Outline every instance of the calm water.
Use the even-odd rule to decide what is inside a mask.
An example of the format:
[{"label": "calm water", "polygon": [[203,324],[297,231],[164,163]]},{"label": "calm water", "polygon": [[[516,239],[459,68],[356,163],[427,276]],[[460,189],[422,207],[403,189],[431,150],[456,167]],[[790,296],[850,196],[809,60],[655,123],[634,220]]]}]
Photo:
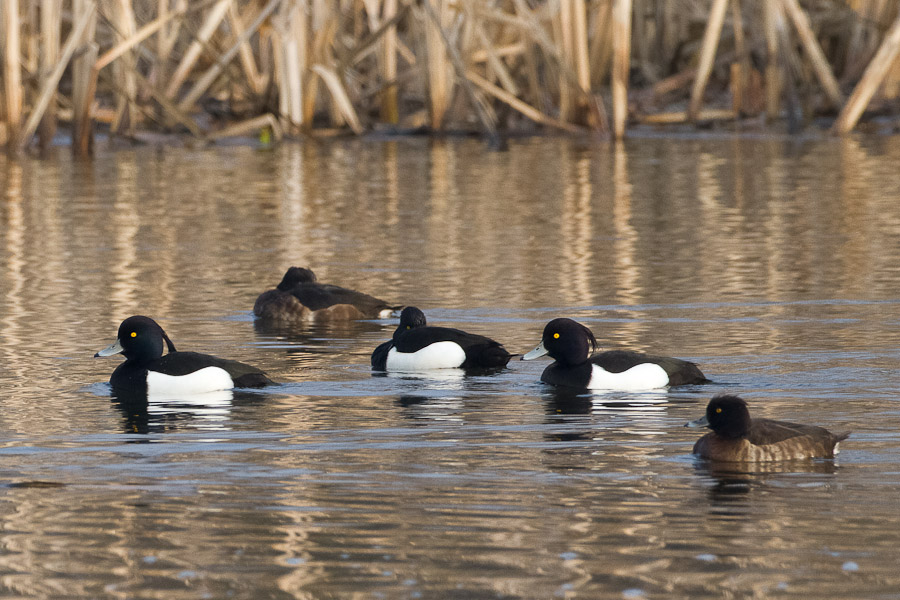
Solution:
[{"label": "calm water", "polygon": [[[244,147],[118,151],[81,164],[62,151],[48,160],[0,160],[0,598],[671,598],[736,597],[900,598],[900,146],[895,138],[827,140],[644,138],[619,146],[553,139],[516,142],[506,153],[488,153],[477,141],[314,141],[264,152]],[[431,321],[492,336],[517,353],[533,349],[547,320],[566,315],[588,324],[606,347],[627,347],[696,360],[716,384],[654,393],[565,397],[538,383],[545,361],[517,362],[494,376],[428,378],[372,377],[369,352],[391,334],[396,321],[286,330],[258,328],[250,311],[257,294],[275,285],[290,264],[312,266],[322,279],[423,308]],[[229,393],[203,401],[125,407],[110,398],[107,381],[119,358],[92,359],[131,313],[155,316],[178,346],[259,364],[282,384],[264,393]],[[716,392],[744,394],[756,414],[853,430],[838,460],[733,473],[714,470],[689,456],[697,431],[683,428]]]}]

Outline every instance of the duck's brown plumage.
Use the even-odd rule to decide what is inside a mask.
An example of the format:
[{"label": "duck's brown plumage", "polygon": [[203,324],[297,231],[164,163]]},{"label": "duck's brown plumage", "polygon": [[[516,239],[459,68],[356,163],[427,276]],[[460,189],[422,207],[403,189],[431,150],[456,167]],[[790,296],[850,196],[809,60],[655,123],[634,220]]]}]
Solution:
[{"label": "duck's brown plumage", "polygon": [[253,311],[256,317],[271,323],[310,322],[328,322],[380,318],[400,307],[392,306],[384,301],[364,293],[333,285],[317,283],[315,274],[311,270],[295,267],[290,267],[276,288],[262,293],[255,302]]},{"label": "duck's brown plumage", "polygon": [[745,437],[735,439],[723,437],[713,432],[707,433],[696,442],[692,452],[703,458],[721,460],[755,462],[788,460],[808,458],[834,458],[836,445],[849,436],[849,432],[834,434],[821,427],[764,419],[753,419],[750,433]]},{"label": "duck's brown plumage", "polygon": [[837,444],[849,436],[849,432],[833,433],[822,427],[761,418],[751,419],[744,400],[736,396],[715,396],[708,405],[706,419],[713,431],[700,438],[693,447],[693,453],[707,459],[722,461],[747,462],[760,462],[835,457]]}]

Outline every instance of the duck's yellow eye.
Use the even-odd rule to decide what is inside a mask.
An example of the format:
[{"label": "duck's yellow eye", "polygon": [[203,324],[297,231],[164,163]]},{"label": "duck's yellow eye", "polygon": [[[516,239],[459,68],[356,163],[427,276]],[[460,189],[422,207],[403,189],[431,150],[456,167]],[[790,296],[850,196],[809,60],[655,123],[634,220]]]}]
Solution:
[{"label": "duck's yellow eye", "polygon": [[560,335],[559,333],[554,333],[553,335],[554,339],[559,339]]},{"label": "duck's yellow eye", "polygon": [[717,414],[722,412],[722,408],[720,407],[715,409],[717,410],[715,411]]},{"label": "duck's yellow eye", "polygon": [[406,328],[407,330],[411,329],[411,326],[407,325]]},{"label": "duck's yellow eye", "polygon": [[130,337],[134,338],[137,337],[137,333],[135,332],[131,332],[130,335]]}]

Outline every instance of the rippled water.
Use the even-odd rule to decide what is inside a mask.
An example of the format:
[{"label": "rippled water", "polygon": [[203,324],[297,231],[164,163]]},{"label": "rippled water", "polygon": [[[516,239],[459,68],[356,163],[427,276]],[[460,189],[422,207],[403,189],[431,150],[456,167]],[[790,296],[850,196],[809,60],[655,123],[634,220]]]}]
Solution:
[{"label": "rippled water", "polygon": [[[614,146],[553,138],[518,141],[505,153],[489,153],[476,140],[313,141],[264,151],[244,147],[122,150],[77,163],[64,150],[46,160],[0,158],[0,596],[114,598],[661,598],[741,597],[900,598],[900,531],[900,172],[897,139],[681,139],[645,137]],[[533,349],[547,320],[566,315],[588,324],[606,347],[625,347],[696,360],[715,384],[642,394],[559,395],[537,381],[547,361],[517,362],[495,376],[373,377],[368,354],[393,331],[395,321],[275,330],[255,325],[250,311],[257,294],[275,285],[290,264],[311,266],[322,279],[423,308],[431,321],[492,336],[516,353]],[[119,359],[92,359],[131,313],[156,317],[178,346],[258,364],[282,384],[273,389],[134,407],[111,400],[106,382]],[[837,460],[730,473],[696,461],[689,454],[698,433],[682,425],[701,414],[709,396],[724,390],[744,395],[755,414],[853,430]]]}]

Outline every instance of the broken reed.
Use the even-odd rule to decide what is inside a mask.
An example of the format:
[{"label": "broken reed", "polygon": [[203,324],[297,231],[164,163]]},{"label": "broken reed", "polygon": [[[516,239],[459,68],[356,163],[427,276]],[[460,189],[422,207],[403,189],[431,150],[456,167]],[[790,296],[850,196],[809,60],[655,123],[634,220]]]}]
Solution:
[{"label": "broken reed", "polygon": [[819,112],[837,114],[835,131],[850,131],[876,96],[885,101],[900,96],[900,19],[896,1],[852,0],[830,2],[711,0],[226,0],[3,0],[0,4],[0,47],[3,53],[0,135],[12,149],[22,149],[36,136],[42,147],[53,139],[58,118],[71,122],[74,151],[89,154],[95,122],[107,123],[113,134],[133,135],[142,130],[186,131],[200,139],[253,134],[266,127],[274,136],[348,129],[358,134],[384,123],[404,128],[479,129],[494,137],[503,129],[550,128],[573,132],[609,130],[607,104],[612,104],[612,134],[621,138],[629,120],[664,123],[753,116],[804,118]]}]

